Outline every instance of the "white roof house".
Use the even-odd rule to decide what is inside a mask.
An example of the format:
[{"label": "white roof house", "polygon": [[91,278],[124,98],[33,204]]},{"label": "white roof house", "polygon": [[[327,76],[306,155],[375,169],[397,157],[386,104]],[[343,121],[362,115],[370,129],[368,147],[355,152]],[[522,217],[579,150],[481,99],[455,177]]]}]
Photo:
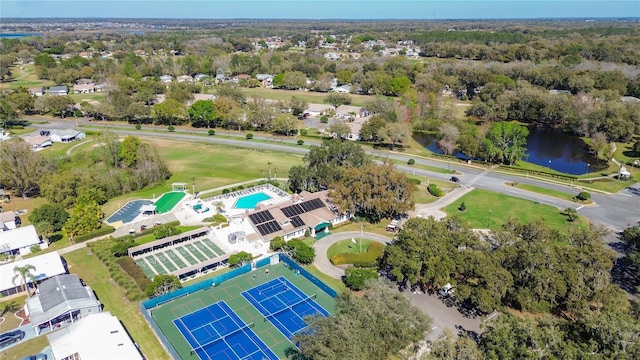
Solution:
[{"label": "white roof house", "polygon": [[326,111],[333,109],[332,105],[327,104],[309,103],[306,110],[304,112],[305,115],[309,116],[316,117],[323,114]]},{"label": "white roof house", "polygon": [[56,129],[51,131],[50,138],[52,142],[60,142],[65,143],[73,141],[82,139],[86,137],[86,133],[72,129]]},{"label": "white roof house", "polygon": [[47,147],[52,146],[52,142],[49,136],[40,135],[36,135],[36,136],[25,137],[24,139],[31,147],[34,151],[42,150],[43,149]]},{"label": "white roof house", "polygon": [[21,267],[27,265],[31,265],[35,267],[35,271],[31,273],[39,281],[58,275],[66,273],[66,269],[60,255],[56,252],[52,252],[30,258],[0,265],[0,294],[6,296],[18,293],[22,291],[19,279],[14,284],[13,279],[15,275],[14,269],[16,266]]},{"label": "white roof house", "polygon": [[169,75],[163,75],[159,77],[160,82],[163,83],[169,83],[173,81],[173,76]]},{"label": "white roof house", "polygon": [[6,211],[8,212],[4,212],[0,213],[0,231],[5,231],[12,230],[16,228],[16,222],[15,224],[16,217],[15,213],[12,211]]},{"label": "white roof house", "polygon": [[47,336],[53,355],[57,359],[103,359],[107,360],[122,359],[132,360],[143,359],[139,351],[118,319],[109,312],[102,312],[88,316],[68,327]]},{"label": "white roof house", "polygon": [[9,230],[0,232],[0,253],[13,253],[18,251],[22,254],[30,254],[30,247],[40,243],[40,239],[33,225],[29,225]]}]

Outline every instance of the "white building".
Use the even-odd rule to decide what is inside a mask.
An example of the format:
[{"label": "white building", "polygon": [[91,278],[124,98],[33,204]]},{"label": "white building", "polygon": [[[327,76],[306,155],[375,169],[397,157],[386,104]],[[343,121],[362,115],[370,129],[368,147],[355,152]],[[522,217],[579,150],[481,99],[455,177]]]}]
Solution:
[{"label": "white building", "polygon": [[22,267],[26,265],[32,265],[36,269],[31,273],[37,281],[42,281],[46,279],[58,275],[67,273],[66,268],[60,256],[57,252],[53,252],[36,256],[28,259],[16,261],[0,265],[0,295],[7,296],[22,292],[21,281],[23,280],[17,279],[14,283],[13,279],[16,274],[14,270],[15,267]]},{"label": "white building", "polygon": [[32,150],[37,151],[44,149],[44,148],[52,146],[52,142],[49,136],[39,135],[35,135],[37,136],[25,137],[24,139],[30,146]]},{"label": "white building", "polygon": [[56,142],[65,143],[83,139],[86,137],[86,133],[72,129],[56,129],[51,131],[50,138],[52,142]]},{"label": "white building", "polygon": [[91,359],[96,360],[100,359],[109,360],[123,359],[130,360],[143,360],[141,354],[118,319],[108,311],[88,316],[68,327],[47,336],[53,355],[57,359]]},{"label": "white building", "polygon": [[40,239],[33,225],[30,225],[4,231],[0,231],[0,253],[6,253],[13,254],[17,253],[24,254],[31,254],[30,247],[40,243]]}]

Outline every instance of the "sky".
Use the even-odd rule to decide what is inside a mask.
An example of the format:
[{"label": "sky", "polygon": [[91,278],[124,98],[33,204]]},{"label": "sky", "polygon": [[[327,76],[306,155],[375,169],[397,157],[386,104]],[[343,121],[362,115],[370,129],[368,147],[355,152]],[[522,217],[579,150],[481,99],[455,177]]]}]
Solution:
[{"label": "sky", "polygon": [[400,0],[396,1],[382,0],[357,1],[351,0],[232,0],[94,0],[0,0],[0,23],[6,18],[148,18],[223,19],[421,19],[514,19],[541,18],[579,18],[640,17],[640,0],[613,0],[609,1],[579,0],[437,0]]}]

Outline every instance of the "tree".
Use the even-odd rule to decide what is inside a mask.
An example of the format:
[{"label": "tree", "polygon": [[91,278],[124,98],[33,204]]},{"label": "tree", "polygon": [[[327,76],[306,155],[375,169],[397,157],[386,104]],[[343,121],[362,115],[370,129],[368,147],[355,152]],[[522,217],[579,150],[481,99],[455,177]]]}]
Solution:
[{"label": "tree", "polygon": [[449,155],[453,154],[457,146],[457,141],[460,135],[458,128],[452,124],[443,123],[439,128],[439,132],[441,137],[438,142],[438,146],[445,154]]},{"label": "tree", "polygon": [[271,124],[270,128],[273,133],[289,136],[297,134],[297,119],[293,115],[287,114],[280,114],[274,118]]},{"label": "tree", "polygon": [[194,97],[192,93],[191,85],[187,82],[172,82],[169,86],[166,93],[166,100],[174,100],[179,103],[183,104],[190,100],[192,100]]},{"label": "tree", "polygon": [[329,195],[332,201],[340,211],[344,213],[348,212],[368,219],[373,222],[377,222],[384,218],[392,218],[413,209],[414,204],[412,197],[414,186],[408,179],[405,174],[399,171],[390,163],[380,165],[371,163],[357,167],[346,167],[340,177],[331,185]]},{"label": "tree", "polygon": [[365,283],[370,280],[377,279],[378,275],[376,269],[364,268],[350,267],[345,269],[345,273],[344,282],[347,287],[353,290],[358,291],[362,290],[365,287]]},{"label": "tree", "polygon": [[21,140],[11,140],[0,143],[0,182],[6,187],[16,189],[18,193],[25,199],[30,196],[38,194],[40,189],[39,183],[41,178],[48,174],[53,172],[54,167],[50,160],[43,157],[41,153],[32,151],[27,143]]},{"label": "tree", "polygon": [[100,222],[104,215],[97,201],[94,200],[82,199],[81,194],[78,198],[75,204],[72,215],[65,224],[62,229],[66,236],[72,241],[77,236],[86,234],[97,229],[101,226]]},{"label": "tree", "polygon": [[[15,266],[13,270],[15,275],[11,281],[15,284],[16,280],[20,278],[20,285],[23,291],[27,290],[26,287],[29,281],[36,283],[36,276],[31,272],[36,270],[35,266],[28,264],[22,266]],[[27,291],[28,298],[32,292]]]},{"label": "tree", "polygon": [[336,360],[340,359],[363,360],[396,358],[401,350],[424,339],[426,333],[431,327],[431,319],[412,305],[406,297],[390,287],[387,283],[370,281],[363,297],[355,296],[348,292],[340,294],[336,301],[336,315],[329,317],[315,317],[307,319],[308,330],[294,335],[293,341],[299,347],[288,349],[289,358],[313,360],[319,359]]},{"label": "tree", "polygon": [[61,230],[63,226],[69,217],[69,215],[64,208],[64,207],[58,204],[50,204],[46,203],[34,209],[29,216],[29,220],[34,224],[41,224],[45,223],[50,225],[53,232]]},{"label": "tree", "polygon": [[329,93],[323,100],[323,102],[330,104],[334,107],[336,108],[340,106],[341,105],[346,105],[351,104],[352,99],[350,95],[341,93]]},{"label": "tree", "polygon": [[209,100],[198,100],[190,106],[188,111],[191,122],[195,126],[202,123],[206,125],[207,128],[211,128],[214,123],[216,117],[213,102]]},{"label": "tree", "polygon": [[228,260],[228,265],[232,267],[243,264],[253,259],[253,257],[250,253],[243,251],[242,250],[241,252],[231,255]]},{"label": "tree", "polygon": [[281,249],[285,246],[286,242],[282,237],[278,236],[277,236],[271,240],[270,243],[270,249],[274,251],[280,250]]},{"label": "tree", "polygon": [[576,210],[576,209],[569,207],[567,208],[566,208],[564,212],[567,217],[567,219],[569,222],[573,222],[578,218],[578,214]]},{"label": "tree", "polygon": [[216,89],[217,93],[219,97],[226,97],[234,100],[238,104],[244,104],[246,99],[244,94],[240,88],[236,85],[232,83],[228,82],[224,83],[218,85]]},{"label": "tree", "polygon": [[514,164],[524,156],[526,152],[526,138],[529,133],[527,128],[516,123],[510,122],[497,122],[492,124],[483,142],[484,151],[488,160],[493,161],[497,161],[509,165]]},{"label": "tree", "polygon": [[308,105],[308,102],[304,99],[299,97],[293,96],[292,96],[289,102],[289,106],[291,110],[293,115],[297,117],[303,114],[306,109]]},{"label": "tree", "polygon": [[178,289],[182,288],[179,278],[173,275],[163,274],[158,275],[154,276],[152,282],[148,286],[146,290],[146,295],[149,297],[155,297],[163,295]]},{"label": "tree", "polygon": [[411,136],[411,131],[409,127],[406,123],[386,123],[383,127],[379,129],[376,135],[379,143],[384,144],[389,144],[392,151],[397,145],[401,147],[408,143]]},{"label": "tree", "polygon": [[[306,75],[302,72],[298,71],[290,71],[284,73],[282,81],[282,87],[286,89],[295,90],[305,88],[307,79]],[[275,85],[275,77],[274,79],[274,87]]]},{"label": "tree", "polygon": [[343,122],[336,122],[331,125],[330,125],[328,129],[329,133],[341,139],[347,139],[351,133],[351,129],[348,124],[347,124]]},{"label": "tree", "polygon": [[188,113],[185,106],[181,103],[173,99],[169,99],[161,103],[153,105],[152,113],[155,120],[155,124],[160,125],[168,125],[181,124],[185,122],[188,118]]},{"label": "tree", "polygon": [[75,105],[75,101],[71,97],[67,96],[46,96],[45,99],[45,104],[46,108],[52,112],[54,116],[57,115],[63,118],[66,116],[67,112],[71,111],[72,107]]},{"label": "tree", "polygon": [[353,78],[353,74],[351,70],[346,69],[344,70],[338,71],[336,74],[338,85],[351,84]]},{"label": "tree", "polygon": [[399,77],[395,77],[390,80],[389,89],[389,95],[400,96],[407,92],[410,88],[412,84],[410,79],[405,76],[401,76]]},{"label": "tree", "polygon": [[294,239],[284,244],[283,248],[286,252],[290,253],[292,258],[302,264],[311,264],[315,257],[315,249],[301,240],[299,239]]},{"label": "tree", "polygon": [[2,129],[9,129],[9,123],[13,122],[17,117],[17,113],[9,102],[4,99],[0,99],[0,120],[2,123]]},{"label": "tree", "polygon": [[134,167],[136,164],[138,154],[141,143],[139,138],[134,136],[128,135],[123,140],[120,146],[120,154],[119,152],[120,163],[127,167]]}]

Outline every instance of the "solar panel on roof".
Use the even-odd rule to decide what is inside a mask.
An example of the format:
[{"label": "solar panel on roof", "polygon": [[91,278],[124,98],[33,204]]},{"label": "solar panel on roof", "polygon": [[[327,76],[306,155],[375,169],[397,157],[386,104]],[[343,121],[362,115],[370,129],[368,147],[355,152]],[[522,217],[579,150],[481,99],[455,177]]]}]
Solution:
[{"label": "solar panel on roof", "polygon": [[278,231],[282,229],[278,223],[277,221],[270,221],[256,226],[257,229],[262,236],[264,236]]},{"label": "solar panel on roof", "polygon": [[253,214],[249,215],[250,220],[256,225],[269,221],[274,219],[270,211],[266,210]]},{"label": "solar panel on roof", "polygon": [[282,212],[288,217],[296,216],[305,212],[303,208],[298,204],[295,204],[284,208],[282,208]]},{"label": "solar panel on roof", "polygon": [[303,220],[298,216],[295,216],[290,219],[291,220],[291,224],[296,228],[300,227],[305,226],[305,224]]}]

